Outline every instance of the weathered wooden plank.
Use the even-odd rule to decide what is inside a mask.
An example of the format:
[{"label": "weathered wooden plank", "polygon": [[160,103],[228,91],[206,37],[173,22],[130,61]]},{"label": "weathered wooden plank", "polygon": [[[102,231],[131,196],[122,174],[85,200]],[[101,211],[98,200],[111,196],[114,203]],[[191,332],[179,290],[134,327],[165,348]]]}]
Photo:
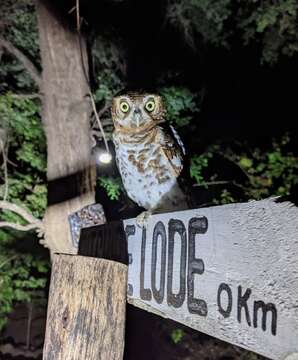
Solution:
[{"label": "weathered wooden plank", "polygon": [[129,263],[128,284],[128,302],[144,309],[175,320],[203,332],[258,353],[273,359],[283,359],[294,353],[298,353],[298,209],[290,203],[277,203],[272,200],[264,200],[156,215],[151,217],[145,230],[138,227],[134,219],[123,221],[128,240]]},{"label": "weathered wooden plank", "polygon": [[94,360],[103,359],[101,360],[112,359],[119,360],[123,358],[126,296],[127,266],[113,261],[88,257],[65,255],[54,255],[53,260],[47,320],[47,325],[43,357],[44,360],[79,360],[83,359]]}]

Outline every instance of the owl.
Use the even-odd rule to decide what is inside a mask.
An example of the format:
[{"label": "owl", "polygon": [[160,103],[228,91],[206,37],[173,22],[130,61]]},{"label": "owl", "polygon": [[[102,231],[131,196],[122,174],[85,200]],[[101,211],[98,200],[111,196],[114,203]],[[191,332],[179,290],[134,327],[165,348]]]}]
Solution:
[{"label": "owl", "polygon": [[166,111],[161,97],[154,94],[130,92],[126,94],[115,97],[112,103],[112,118],[114,126],[113,141],[115,148],[117,166],[121,175],[124,187],[129,197],[140,206],[148,210],[137,218],[137,222],[143,224],[151,213],[164,212],[187,209],[187,199],[177,180],[183,168],[184,147],[174,128],[170,126],[170,132],[166,132],[161,124],[165,122]]}]

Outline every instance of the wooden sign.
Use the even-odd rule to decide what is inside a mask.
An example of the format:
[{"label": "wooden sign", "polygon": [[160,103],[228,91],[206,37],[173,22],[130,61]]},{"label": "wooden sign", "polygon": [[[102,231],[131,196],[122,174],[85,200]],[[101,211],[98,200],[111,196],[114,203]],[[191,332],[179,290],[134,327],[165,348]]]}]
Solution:
[{"label": "wooden sign", "polygon": [[298,347],[298,208],[289,203],[277,203],[273,200],[269,200],[227,205],[154,215],[150,218],[146,228],[141,229],[133,219],[123,221],[128,241],[129,264],[128,283],[128,301],[138,307],[184,324],[202,332],[263,355],[273,359],[297,359]]}]

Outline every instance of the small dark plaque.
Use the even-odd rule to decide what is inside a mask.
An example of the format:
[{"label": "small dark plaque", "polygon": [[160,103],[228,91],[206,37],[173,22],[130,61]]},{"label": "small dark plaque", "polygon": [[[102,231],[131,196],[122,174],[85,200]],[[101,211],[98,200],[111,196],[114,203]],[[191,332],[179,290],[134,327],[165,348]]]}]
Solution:
[{"label": "small dark plaque", "polygon": [[123,221],[113,221],[106,224],[94,226],[82,229],[80,235],[78,255],[87,256],[106,259],[116,261],[128,265],[127,241],[123,226]]}]

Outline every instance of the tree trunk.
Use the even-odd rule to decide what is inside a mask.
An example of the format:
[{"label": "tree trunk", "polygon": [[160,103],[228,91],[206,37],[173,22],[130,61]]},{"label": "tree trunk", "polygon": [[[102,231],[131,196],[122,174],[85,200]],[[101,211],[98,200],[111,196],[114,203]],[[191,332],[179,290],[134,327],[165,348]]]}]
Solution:
[{"label": "tree trunk", "polygon": [[[77,253],[77,249],[72,242],[68,218],[69,214],[95,201],[94,191],[95,181],[95,168],[91,163],[90,138],[89,132],[90,104],[88,97],[88,88],[87,81],[88,71],[86,45],[83,37],[80,46],[78,34],[71,31],[59,21],[43,2],[39,0],[37,4],[37,9],[42,65],[43,69],[42,76],[43,113],[42,118],[47,140],[47,177],[49,182],[48,191],[48,208],[44,217],[45,229],[45,240],[44,245],[50,248],[51,252]],[[81,60],[84,60],[86,73],[85,75]]]},{"label": "tree trunk", "polygon": [[47,319],[47,325],[43,356],[44,360],[54,359],[59,360],[85,359],[92,360],[119,360],[123,359],[126,298],[127,266],[114,261],[89,257],[54,254],[52,272]]}]

